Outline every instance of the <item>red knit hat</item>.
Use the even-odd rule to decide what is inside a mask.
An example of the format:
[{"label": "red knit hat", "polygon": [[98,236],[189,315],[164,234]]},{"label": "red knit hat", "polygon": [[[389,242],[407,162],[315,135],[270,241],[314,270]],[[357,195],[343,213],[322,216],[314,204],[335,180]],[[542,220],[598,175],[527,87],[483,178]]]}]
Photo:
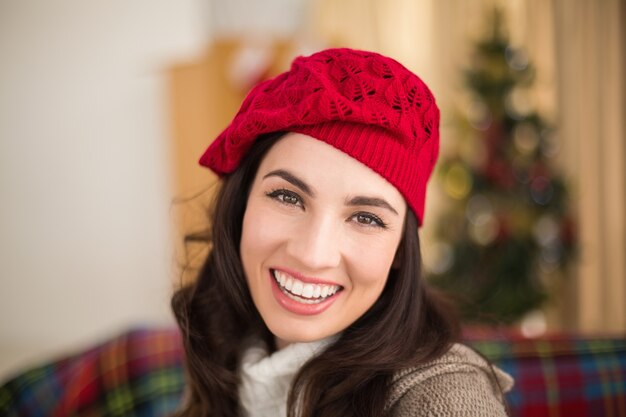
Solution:
[{"label": "red knit hat", "polygon": [[437,158],[439,145],[439,110],[430,91],[423,81],[396,61],[375,53],[342,48],[325,50],[306,57],[299,57],[294,60],[290,70],[272,79],[257,84],[249,93],[231,124],[211,144],[200,159],[200,164],[210,168],[220,176],[234,171],[251,145],[261,134],[282,131],[303,133],[327,143],[346,153],[372,169],[393,184],[403,195],[421,225],[423,221],[426,185]]}]

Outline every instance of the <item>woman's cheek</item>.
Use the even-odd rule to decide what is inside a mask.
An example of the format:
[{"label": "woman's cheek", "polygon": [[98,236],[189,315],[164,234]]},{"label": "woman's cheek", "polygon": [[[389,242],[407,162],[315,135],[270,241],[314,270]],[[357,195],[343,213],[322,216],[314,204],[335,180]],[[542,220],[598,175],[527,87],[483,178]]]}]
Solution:
[{"label": "woman's cheek", "polygon": [[382,291],[384,287],[395,256],[397,245],[392,241],[383,243],[379,241],[378,244],[369,241],[369,244],[351,245],[350,254],[346,253],[345,259],[353,285],[357,287],[368,288],[376,288]]},{"label": "woman's cheek", "polygon": [[278,244],[288,236],[294,220],[284,213],[282,213],[275,207],[270,207],[267,203],[263,204],[256,203],[248,206],[244,219],[244,228],[243,232],[246,246],[251,248],[256,247],[266,247]]},{"label": "woman's cheek", "polygon": [[400,239],[399,233],[395,231],[383,230],[374,230],[369,232],[350,231],[350,238],[346,241],[350,246],[350,257],[355,260],[359,260],[362,264],[367,264],[375,268],[385,268],[387,264],[390,266],[397,251]]}]

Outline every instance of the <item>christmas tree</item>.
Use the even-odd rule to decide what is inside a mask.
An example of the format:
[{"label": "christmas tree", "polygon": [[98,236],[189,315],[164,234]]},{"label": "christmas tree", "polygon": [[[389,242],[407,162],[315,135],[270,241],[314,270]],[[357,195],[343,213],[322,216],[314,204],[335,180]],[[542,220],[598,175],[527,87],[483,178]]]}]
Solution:
[{"label": "christmas tree", "polygon": [[430,272],[432,282],[454,296],[466,321],[512,323],[527,313],[541,307],[548,298],[551,283],[562,275],[574,252],[575,244],[573,223],[568,208],[568,194],[565,182],[554,166],[553,131],[529,103],[528,94],[535,73],[524,51],[511,47],[503,30],[501,14],[495,11],[491,34],[476,44],[470,68],[464,73],[471,104],[460,121],[458,140],[439,165],[437,175],[448,204],[439,217]]}]

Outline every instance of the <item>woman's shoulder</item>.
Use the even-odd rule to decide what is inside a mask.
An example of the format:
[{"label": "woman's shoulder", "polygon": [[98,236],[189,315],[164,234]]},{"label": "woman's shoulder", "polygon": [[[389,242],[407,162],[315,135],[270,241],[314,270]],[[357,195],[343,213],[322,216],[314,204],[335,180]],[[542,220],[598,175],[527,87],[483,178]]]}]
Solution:
[{"label": "woman's shoulder", "polygon": [[465,345],[455,344],[447,353],[437,359],[419,366],[403,370],[395,374],[392,382],[390,396],[387,407],[393,416],[493,416],[506,416],[503,393],[511,389],[513,385],[513,379],[506,373],[494,366],[473,350]]}]

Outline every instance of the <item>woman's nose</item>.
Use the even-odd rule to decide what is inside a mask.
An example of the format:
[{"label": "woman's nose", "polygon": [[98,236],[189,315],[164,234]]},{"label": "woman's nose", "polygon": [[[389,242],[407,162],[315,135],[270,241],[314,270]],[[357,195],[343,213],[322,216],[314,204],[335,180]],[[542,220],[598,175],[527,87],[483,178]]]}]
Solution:
[{"label": "woman's nose", "polygon": [[341,260],[340,241],[341,243],[340,227],[334,219],[330,216],[319,216],[304,219],[295,232],[290,237],[287,246],[287,253],[298,261],[304,267],[317,270],[327,268],[332,268],[338,266]]}]

